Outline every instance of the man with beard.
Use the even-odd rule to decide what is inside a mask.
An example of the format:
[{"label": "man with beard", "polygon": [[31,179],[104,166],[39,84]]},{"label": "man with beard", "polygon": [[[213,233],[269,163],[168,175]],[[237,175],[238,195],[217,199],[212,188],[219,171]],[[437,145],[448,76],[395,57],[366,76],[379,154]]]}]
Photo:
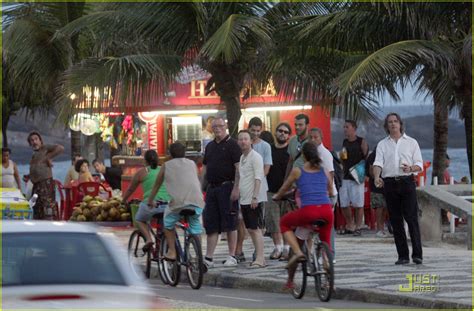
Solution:
[{"label": "man with beard", "polygon": [[27,141],[34,151],[30,163],[30,179],[33,184],[33,189],[32,193],[38,195],[38,198],[34,207],[33,208],[33,218],[36,219],[51,220],[55,219],[57,215],[57,211],[55,199],[55,193],[54,182],[52,174],[52,159],[64,151],[64,147],[60,145],[44,145],[41,135],[37,132],[33,131],[27,136]]},{"label": "man with beard", "polygon": [[289,173],[294,167],[300,168],[305,164],[302,156],[302,147],[305,143],[309,141],[308,127],[309,125],[309,117],[304,114],[298,114],[295,118],[295,127],[296,135],[291,138],[289,142],[288,147],[289,158],[288,165],[286,171],[286,177]]},{"label": "man with beard", "polygon": [[289,247],[287,244],[283,245],[283,240],[279,225],[280,221],[280,217],[286,213],[285,206],[282,202],[273,201],[272,196],[277,192],[284,182],[286,169],[289,160],[288,147],[288,141],[291,134],[291,126],[287,123],[283,122],[277,125],[275,133],[276,141],[271,146],[272,161],[273,163],[267,176],[269,190],[268,195],[267,207],[265,210],[265,220],[266,232],[270,234],[274,244],[274,248],[269,258],[275,260],[283,257],[288,257]]}]

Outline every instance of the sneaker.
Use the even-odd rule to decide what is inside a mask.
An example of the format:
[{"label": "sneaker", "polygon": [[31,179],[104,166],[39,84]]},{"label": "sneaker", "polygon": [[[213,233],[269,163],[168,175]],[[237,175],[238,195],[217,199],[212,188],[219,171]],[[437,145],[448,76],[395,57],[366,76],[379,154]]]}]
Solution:
[{"label": "sneaker", "polygon": [[[241,263],[246,261],[246,259],[244,253],[242,253],[234,256],[237,261],[237,263]],[[227,260],[228,259],[224,260],[223,259],[222,264],[226,264],[225,263]]]},{"label": "sneaker", "polygon": [[204,258],[203,262],[207,269],[215,267],[214,266],[214,262],[209,260],[205,258]]},{"label": "sneaker", "polygon": [[387,236],[387,234],[383,231],[377,231],[377,233],[375,235],[376,237],[381,238],[386,238]]},{"label": "sneaker", "polygon": [[224,261],[224,266],[230,267],[233,266],[237,266],[238,264],[238,262],[236,258],[232,256],[228,256],[225,262]]},{"label": "sneaker", "polygon": [[288,249],[284,249],[280,258],[279,257],[279,261],[288,261],[289,257],[289,251]]}]

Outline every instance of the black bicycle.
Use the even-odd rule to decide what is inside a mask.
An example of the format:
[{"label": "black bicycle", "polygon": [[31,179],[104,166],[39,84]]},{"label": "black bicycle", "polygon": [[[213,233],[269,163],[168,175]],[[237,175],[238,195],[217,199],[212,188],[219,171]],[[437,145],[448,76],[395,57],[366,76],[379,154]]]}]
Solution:
[{"label": "black bicycle", "polygon": [[[168,284],[168,280],[164,273],[163,261],[160,260],[159,253],[164,238],[163,227],[163,212],[153,215],[152,222],[148,224],[148,228],[154,243],[153,246],[146,250],[144,248],[146,241],[145,237],[139,229],[136,229],[131,233],[128,244],[128,252],[130,256],[136,259],[140,262],[144,259],[145,269],[144,273],[147,278],[151,278],[152,263],[156,263],[158,274],[163,283]],[[169,203],[161,201],[156,201],[156,205],[155,208],[162,208]]]},{"label": "black bicycle", "polygon": [[[176,260],[174,261],[161,260],[164,274],[169,285],[175,286],[179,283],[181,275],[181,266],[186,267],[187,276],[191,287],[194,289],[199,289],[203,283],[204,266],[200,238],[197,236],[189,233],[189,217],[195,214],[195,210],[181,210],[180,215],[183,216],[183,220],[177,223],[176,227],[183,230],[183,235],[184,251],[181,245],[179,234],[176,231],[176,244],[175,244],[177,256]],[[160,248],[159,257],[163,259],[168,250],[168,245],[164,236]]]},{"label": "black bicycle", "polygon": [[[294,298],[301,299],[304,295],[306,291],[308,277],[314,277],[316,293],[321,301],[326,302],[330,300],[334,287],[334,271],[333,256],[327,243],[320,240],[318,228],[327,225],[326,219],[318,219],[313,222],[311,232],[307,240],[302,242],[301,249],[307,260],[298,262],[295,268],[293,280],[294,285],[291,291]],[[281,200],[286,202],[291,207],[295,207],[296,203],[294,197],[294,192],[288,192]]]}]

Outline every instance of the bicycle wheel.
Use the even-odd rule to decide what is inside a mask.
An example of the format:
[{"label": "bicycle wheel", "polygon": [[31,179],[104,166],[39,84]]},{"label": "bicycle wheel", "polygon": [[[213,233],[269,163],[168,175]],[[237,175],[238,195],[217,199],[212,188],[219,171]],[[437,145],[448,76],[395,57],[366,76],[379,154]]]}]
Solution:
[{"label": "bicycle wheel", "polygon": [[[294,286],[291,292],[294,298],[297,299],[301,299],[304,295],[306,290],[307,282],[307,263],[305,262],[298,262],[295,268],[294,276],[293,280],[294,284]],[[306,248],[307,247],[303,246],[302,250],[305,254],[306,256]],[[292,255],[293,254],[290,254],[290,259]]]},{"label": "bicycle wheel", "polygon": [[187,275],[190,286],[194,289],[198,289],[201,287],[203,279],[203,258],[202,253],[201,244],[199,240],[196,236],[190,235],[187,240],[185,247],[186,267]]},{"label": "bicycle wheel", "polygon": [[158,274],[161,280],[164,284],[168,284],[169,283],[165,273],[165,269],[163,264],[163,260],[161,259],[164,255],[163,250],[162,244],[163,246],[163,239],[165,239],[164,235],[162,234],[156,237],[157,242],[159,242],[159,249],[156,257],[155,258],[156,263],[157,261],[158,270]]},{"label": "bicycle wheel", "polygon": [[129,255],[132,259],[136,260],[139,265],[145,264],[145,269],[144,273],[147,278],[150,278],[151,266],[151,256],[150,252],[144,252],[143,249],[146,240],[143,234],[138,230],[134,230],[130,236],[128,244],[128,251]]},{"label": "bicycle wheel", "polygon": [[[181,274],[180,266],[178,257],[176,261],[167,261],[163,259],[168,250],[168,245],[165,237],[163,236],[161,240],[161,245],[160,258],[159,260],[161,264],[163,269],[163,273],[166,278],[168,285],[175,286],[179,283]],[[178,239],[176,246],[178,250]]]},{"label": "bicycle wheel", "polygon": [[332,293],[334,285],[334,273],[333,258],[332,254],[329,249],[328,245],[324,241],[317,244],[315,252],[313,254],[313,261],[315,265],[316,269],[315,274],[315,280],[316,292],[318,296],[321,301],[326,302],[330,300]]}]

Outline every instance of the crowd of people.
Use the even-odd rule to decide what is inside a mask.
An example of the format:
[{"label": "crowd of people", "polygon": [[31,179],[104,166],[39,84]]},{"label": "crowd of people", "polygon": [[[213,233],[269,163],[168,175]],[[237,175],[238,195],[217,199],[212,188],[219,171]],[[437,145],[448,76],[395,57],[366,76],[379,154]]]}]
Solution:
[{"label": "crowd of people", "polygon": [[[392,228],[398,256],[397,264],[407,264],[410,257],[403,222],[407,222],[412,245],[412,261],[420,265],[423,260],[414,177],[424,169],[419,144],[405,133],[403,123],[398,113],[389,113],[383,123],[387,134],[370,153],[366,139],[357,135],[357,122],[347,119],[344,124],[344,139],[339,157],[324,146],[322,129],[310,128],[308,115],[298,114],[294,120],[295,135],[292,137],[292,127],[286,122],[279,123],[273,133],[264,130],[262,119],[255,117],[249,120],[248,128],[240,131],[236,140],[228,134],[226,121],[221,117],[211,117],[205,126],[206,140],[201,171],[194,162],[185,158],[185,146],[178,142],[171,144],[169,148],[171,159],[160,166],[156,151],[148,150],[143,157],[147,165],[133,176],[130,186],[122,195],[125,203],[141,184],[144,195],[135,218],[146,239],[145,249],[153,245],[147,224],[155,213],[164,213],[164,228],[169,247],[165,260],[176,260],[174,227],[183,209],[191,209],[195,213],[190,218],[190,233],[200,235],[205,230],[207,240],[204,261],[208,269],[215,267],[214,254],[220,235],[224,234],[228,247],[228,257],[221,263],[225,266],[235,266],[247,260],[243,251],[243,243],[247,235],[251,238],[255,251],[249,265],[252,269],[266,267],[266,259],[288,261],[289,272],[298,261],[305,260],[299,244],[308,237],[309,226],[316,220],[324,220],[327,224],[320,229],[320,237],[335,254],[334,209],[339,204],[345,221],[345,227],[341,234],[360,236],[364,213],[364,182],[368,178],[371,192],[370,204],[376,211],[376,237],[388,237],[385,228],[387,216]],[[31,132],[27,140],[33,150],[29,178],[33,185],[33,192],[38,194],[38,200],[34,208],[34,219],[54,219],[56,214],[52,173],[52,159],[65,149],[59,145],[45,145],[39,132]],[[64,183],[96,181],[88,161],[74,154],[72,164]],[[2,187],[18,187],[21,191],[21,183],[16,164],[9,159],[11,151],[5,147],[2,151]],[[106,167],[100,159],[91,162],[96,172],[113,189],[121,189],[121,169],[114,167]],[[296,188],[295,195],[296,207],[280,201],[291,188]],[[264,233],[271,237],[274,248],[270,254],[264,254]],[[293,283],[289,274],[288,287]],[[290,247],[294,253],[290,259]]]}]

